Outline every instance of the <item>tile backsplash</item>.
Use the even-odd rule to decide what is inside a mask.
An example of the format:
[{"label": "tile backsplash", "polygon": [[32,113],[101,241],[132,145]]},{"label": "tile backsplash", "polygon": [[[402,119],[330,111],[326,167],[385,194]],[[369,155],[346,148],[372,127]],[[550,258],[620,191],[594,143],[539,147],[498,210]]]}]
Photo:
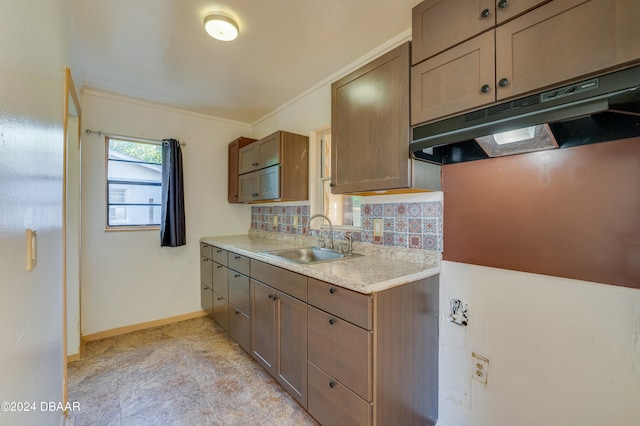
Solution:
[{"label": "tile backsplash", "polygon": [[[443,252],[443,206],[441,201],[419,202],[361,203],[361,231],[348,231],[338,230],[334,231],[334,239],[344,239],[345,234],[350,234],[354,241],[398,247],[429,250]],[[294,234],[317,236],[318,230],[308,231],[308,222],[310,215],[310,205],[297,205],[295,206],[251,206],[251,228],[261,230]],[[382,236],[373,236],[374,219],[382,219]],[[273,226],[274,216],[278,216],[277,225]],[[298,217],[298,225],[294,226],[294,216]],[[327,231],[322,231],[323,236],[327,236]]]}]

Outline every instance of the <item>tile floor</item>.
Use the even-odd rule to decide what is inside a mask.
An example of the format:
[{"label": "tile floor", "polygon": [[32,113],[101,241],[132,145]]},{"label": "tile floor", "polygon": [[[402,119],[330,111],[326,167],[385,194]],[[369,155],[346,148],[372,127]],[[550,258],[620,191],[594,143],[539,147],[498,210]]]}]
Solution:
[{"label": "tile floor", "polygon": [[84,358],[69,365],[69,402],[80,402],[80,411],[71,413],[70,423],[75,426],[128,425],[189,426],[204,425],[318,425],[315,421],[243,350],[208,317],[195,319],[89,343]]}]

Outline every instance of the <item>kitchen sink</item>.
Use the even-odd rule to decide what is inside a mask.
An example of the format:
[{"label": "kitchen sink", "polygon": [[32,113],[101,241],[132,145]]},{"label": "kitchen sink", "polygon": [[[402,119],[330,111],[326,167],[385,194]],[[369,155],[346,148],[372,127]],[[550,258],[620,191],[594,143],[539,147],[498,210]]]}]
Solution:
[{"label": "kitchen sink", "polygon": [[301,248],[296,248],[268,251],[264,251],[260,253],[284,260],[300,264],[310,264],[322,262],[332,261],[355,257],[361,255],[343,253],[330,249],[318,247],[305,247]]}]

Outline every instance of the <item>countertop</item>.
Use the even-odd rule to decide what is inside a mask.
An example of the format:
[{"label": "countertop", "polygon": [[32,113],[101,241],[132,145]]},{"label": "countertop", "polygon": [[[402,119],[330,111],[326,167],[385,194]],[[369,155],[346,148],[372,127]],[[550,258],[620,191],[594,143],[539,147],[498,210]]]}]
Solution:
[{"label": "countertop", "polygon": [[[217,247],[320,280],[365,294],[369,294],[425,278],[440,273],[440,253],[434,252],[421,256],[419,262],[409,261],[408,249],[382,251],[378,248],[367,248],[370,244],[360,244],[356,251],[365,255],[336,261],[312,264],[299,264],[274,258],[259,252],[309,246],[308,241],[286,241],[266,237],[262,234],[244,234],[242,235],[203,237],[200,241]],[[382,253],[389,254],[389,257],[379,255]]]}]

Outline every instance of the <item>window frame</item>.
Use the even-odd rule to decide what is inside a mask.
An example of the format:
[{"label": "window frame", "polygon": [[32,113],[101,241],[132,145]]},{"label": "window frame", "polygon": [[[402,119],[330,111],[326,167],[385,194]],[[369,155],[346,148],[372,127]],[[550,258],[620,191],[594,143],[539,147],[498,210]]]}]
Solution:
[{"label": "window frame", "polygon": [[[121,141],[138,144],[161,145],[160,141],[156,143],[149,141],[137,140],[134,138],[107,136],[105,138],[105,176],[104,180],[105,186],[105,223],[105,232],[116,232],[147,231],[160,230],[160,224],[137,224],[129,225],[117,224],[109,225],[110,208],[115,208],[122,207],[126,205],[137,206],[145,206],[154,207],[161,206],[161,199],[156,203],[140,203],[126,204],[126,191],[125,194],[125,203],[110,203],[110,185],[109,174],[109,151],[110,141]],[[154,163],[139,161],[135,163],[159,166],[161,171],[159,182],[148,186],[160,186],[162,195],[162,163]],[[134,184],[140,185],[139,181]],[[157,219],[160,222],[161,218]],[[117,188],[111,188],[112,190]]]},{"label": "window frame", "polygon": [[[316,200],[319,206],[318,212],[324,214],[325,214],[324,191],[325,182],[330,182],[332,176],[324,176],[325,169],[324,154],[324,139],[326,134],[331,134],[331,126],[327,126],[315,131],[316,144],[318,155],[318,171],[315,176],[318,180],[319,184],[319,195]],[[362,229],[362,225],[339,225],[333,224],[333,229],[337,231],[354,232],[360,232]],[[329,225],[324,220],[320,226],[320,229],[329,229]],[[362,197],[360,196],[336,194],[337,195],[356,197],[360,197],[360,203],[362,203]],[[331,166],[331,158],[327,158],[329,170]]]}]

